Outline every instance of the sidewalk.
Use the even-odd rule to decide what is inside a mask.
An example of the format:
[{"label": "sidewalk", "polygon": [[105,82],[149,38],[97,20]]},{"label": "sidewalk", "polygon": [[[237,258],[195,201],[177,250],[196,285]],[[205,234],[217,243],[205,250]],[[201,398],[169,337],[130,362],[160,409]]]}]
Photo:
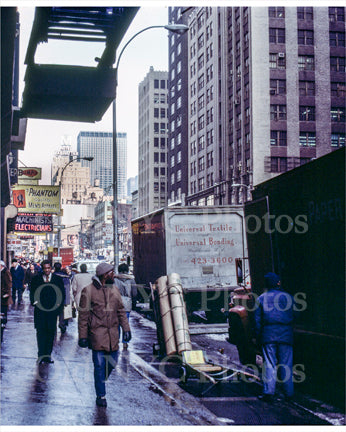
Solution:
[{"label": "sidewalk", "polygon": [[[36,334],[33,323],[33,309],[30,305],[27,291],[25,293],[21,310],[16,307],[8,313],[8,325],[5,330],[1,353],[1,425],[158,425],[188,425],[209,424],[192,417],[187,410],[183,410],[178,406],[172,406],[172,401],[153,391],[153,384],[140,373],[140,368],[145,368],[144,363],[131,349],[132,340],[128,351],[120,352],[118,364],[106,384],[108,408],[100,408],[96,406],[93,378],[93,367],[90,350],[78,347],[77,319],[69,324],[67,331],[63,336],[58,329],[52,356],[56,363],[37,366],[37,355]],[[140,329],[132,329],[134,340],[141,338]]]}]

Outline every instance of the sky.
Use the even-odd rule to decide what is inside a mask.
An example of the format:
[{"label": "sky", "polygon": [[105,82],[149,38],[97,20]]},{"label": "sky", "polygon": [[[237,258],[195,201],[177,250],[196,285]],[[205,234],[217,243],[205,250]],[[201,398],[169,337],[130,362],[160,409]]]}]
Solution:
[{"label": "sky", "polygon": [[[137,175],[138,165],[138,85],[145,77],[151,65],[156,70],[168,71],[168,32],[164,29],[151,29],[136,37],[128,46],[124,52],[119,64],[117,98],[117,132],[127,132],[128,148],[128,157],[127,178]],[[23,164],[33,167],[43,167],[41,184],[50,184],[50,165],[53,157],[61,142],[63,135],[70,135],[72,139],[72,145],[75,150],[79,131],[112,131],[112,104],[99,123],[87,123],[58,121],[34,119],[29,118],[24,151],[19,151],[19,167]],[[103,44],[93,44],[81,42],[76,46],[68,41],[65,46],[61,41],[50,41],[39,46],[36,53],[35,62],[44,63],[78,64],[88,66],[95,66],[94,58],[103,51]],[[151,7],[147,6],[140,8],[123,39],[117,51],[119,53],[123,45],[138,31],[150,25],[164,25],[168,23],[168,7]],[[20,21],[20,96],[24,89],[24,77],[26,68],[24,61],[33,21],[35,7],[19,7]]]}]

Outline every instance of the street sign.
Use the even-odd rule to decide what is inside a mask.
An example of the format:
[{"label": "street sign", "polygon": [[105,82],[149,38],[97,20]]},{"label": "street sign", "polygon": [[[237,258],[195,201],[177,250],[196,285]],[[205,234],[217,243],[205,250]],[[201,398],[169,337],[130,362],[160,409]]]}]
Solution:
[{"label": "street sign", "polygon": [[54,225],[54,228],[59,230],[60,228],[60,230],[65,229],[66,226],[64,225]]}]

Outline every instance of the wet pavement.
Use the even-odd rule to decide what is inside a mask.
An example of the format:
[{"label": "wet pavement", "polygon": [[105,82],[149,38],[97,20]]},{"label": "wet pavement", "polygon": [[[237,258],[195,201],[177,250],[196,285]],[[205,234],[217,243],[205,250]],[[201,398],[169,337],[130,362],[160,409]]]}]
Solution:
[{"label": "wet pavement", "polygon": [[[64,335],[58,330],[53,351],[54,364],[38,366],[36,362],[37,356],[36,334],[33,324],[33,310],[29,303],[28,293],[24,293],[24,305],[10,310],[1,353],[1,425],[70,425],[178,425],[182,426],[217,425],[320,425],[341,424],[339,412],[334,419],[331,407],[323,407],[325,412],[321,414],[321,406],[301,397],[298,403],[290,404],[280,401],[270,405],[257,399],[262,387],[253,381],[240,380],[220,383],[214,386],[196,379],[191,379],[186,383],[182,383],[179,378],[180,363],[178,359],[163,359],[153,352],[153,345],[156,341],[156,324],[135,312],[131,313],[130,322],[133,336],[128,351],[120,351],[118,364],[106,384],[108,408],[98,408],[95,403],[91,351],[78,347],[77,319],[73,320]],[[214,329],[215,333],[211,334],[209,329],[203,333],[203,326],[191,325],[192,349],[204,349],[214,362],[230,368],[240,368],[236,347],[226,342],[226,333],[221,327]]]},{"label": "wet pavement", "polygon": [[120,352],[118,364],[106,384],[108,408],[96,407],[93,379],[93,367],[90,350],[78,347],[77,319],[68,325],[67,332],[63,335],[58,331],[52,355],[55,364],[36,365],[37,353],[36,337],[33,322],[33,311],[26,293],[24,293],[24,304],[11,310],[8,315],[8,323],[4,333],[1,354],[1,425],[160,425],[179,425],[208,424],[208,411],[195,416],[192,409],[193,397],[187,398],[185,406],[168,396],[149,375],[145,362],[133,352],[143,336],[134,330],[134,339],[130,343],[130,350]]}]

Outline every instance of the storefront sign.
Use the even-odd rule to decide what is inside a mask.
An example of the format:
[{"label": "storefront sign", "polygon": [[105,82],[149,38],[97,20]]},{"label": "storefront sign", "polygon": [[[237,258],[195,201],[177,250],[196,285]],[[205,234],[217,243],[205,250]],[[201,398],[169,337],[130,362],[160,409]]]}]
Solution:
[{"label": "storefront sign", "polygon": [[31,233],[49,233],[53,232],[53,226],[52,215],[48,214],[19,213],[18,214],[15,221],[14,231],[20,233],[24,232]]},{"label": "storefront sign", "polygon": [[41,175],[42,169],[41,168],[37,168],[25,167],[26,168],[20,167],[22,168],[18,168],[18,180],[40,180],[42,175],[42,173]]},{"label": "storefront sign", "polygon": [[17,185],[12,188],[13,196],[13,204],[17,207],[20,212],[33,213],[58,214],[60,211],[60,190],[59,186],[48,186],[42,185],[38,186],[22,185]]}]

